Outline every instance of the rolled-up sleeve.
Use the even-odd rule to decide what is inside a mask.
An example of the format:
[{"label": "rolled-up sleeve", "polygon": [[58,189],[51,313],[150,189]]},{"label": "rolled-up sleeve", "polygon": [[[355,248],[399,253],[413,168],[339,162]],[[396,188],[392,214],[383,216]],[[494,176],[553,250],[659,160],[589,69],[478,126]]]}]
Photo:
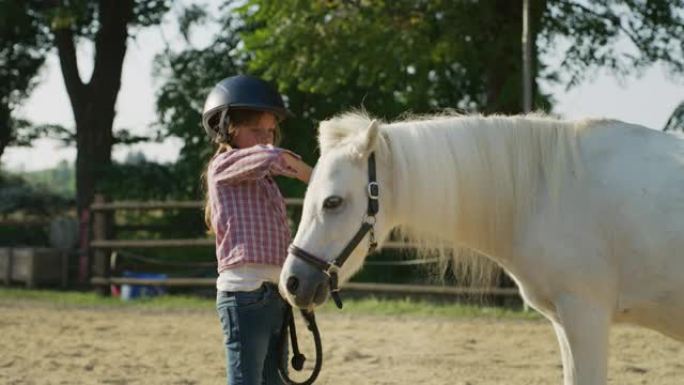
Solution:
[{"label": "rolled-up sleeve", "polygon": [[212,160],[209,169],[209,178],[215,183],[223,183],[232,184],[246,181],[259,179],[269,175],[277,174],[290,176],[295,175],[295,170],[287,166],[285,161],[281,155],[285,152],[292,153],[286,150],[276,147],[268,145],[259,145],[244,149],[235,149],[216,155]]}]

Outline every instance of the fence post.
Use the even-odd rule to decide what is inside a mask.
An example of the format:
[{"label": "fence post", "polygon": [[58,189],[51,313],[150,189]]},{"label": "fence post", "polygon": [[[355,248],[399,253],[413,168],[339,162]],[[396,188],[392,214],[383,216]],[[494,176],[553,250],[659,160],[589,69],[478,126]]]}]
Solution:
[{"label": "fence post", "polygon": [[12,280],[13,260],[13,248],[8,246],[7,248],[3,248],[5,252],[4,255],[0,255],[0,258],[4,258],[5,260],[4,264],[5,270],[3,279],[6,286],[10,285]]},{"label": "fence post", "polygon": [[78,268],[78,283],[85,285],[88,283],[88,279],[90,275],[90,254],[91,250],[90,246],[91,230],[91,207],[87,207],[82,210],[79,220],[79,254],[78,259],[79,263]]},{"label": "fence post", "polygon": [[[93,241],[107,240],[109,232],[109,222],[108,218],[110,213],[100,209],[90,211],[93,218]],[[95,247],[93,255],[94,259],[93,272],[94,277],[109,279],[110,277],[110,268],[108,258],[109,250]],[[110,294],[110,285],[98,285],[95,290],[97,294],[105,296]],[[102,204],[106,202],[106,198],[100,194],[96,194],[94,197],[94,204]]]}]

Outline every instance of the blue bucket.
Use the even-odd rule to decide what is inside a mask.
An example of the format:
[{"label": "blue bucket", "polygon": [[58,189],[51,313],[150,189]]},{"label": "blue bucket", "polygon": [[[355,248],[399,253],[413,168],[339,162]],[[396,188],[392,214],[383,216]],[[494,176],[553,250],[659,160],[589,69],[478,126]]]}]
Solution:
[{"label": "blue bucket", "polygon": [[[135,285],[123,284],[121,287],[121,296],[122,300],[130,300],[138,298],[153,297],[162,295],[166,293],[166,288],[161,286],[149,285]],[[159,273],[148,273],[124,271],[122,275],[123,277],[144,279],[161,280],[167,279],[167,275]]]}]

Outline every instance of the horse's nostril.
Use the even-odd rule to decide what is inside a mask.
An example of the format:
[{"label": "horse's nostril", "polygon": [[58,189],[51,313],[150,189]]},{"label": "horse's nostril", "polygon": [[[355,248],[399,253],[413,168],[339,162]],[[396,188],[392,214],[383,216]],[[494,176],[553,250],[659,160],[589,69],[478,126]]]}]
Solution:
[{"label": "horse's nostril", "polygon": [[298,280],[295,276],[292,276],[288,278],[286,285],[286,287],[289,293],[293,295],[295,294],[297,289],[299,285],[299,281]]}]

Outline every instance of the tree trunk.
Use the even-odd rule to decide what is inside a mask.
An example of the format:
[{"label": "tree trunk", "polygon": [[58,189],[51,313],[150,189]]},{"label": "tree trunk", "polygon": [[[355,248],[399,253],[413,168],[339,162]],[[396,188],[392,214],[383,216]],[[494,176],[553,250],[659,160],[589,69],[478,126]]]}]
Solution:
[{"label": "tree trunk", "polygon": [[[490,16],[483,27],[486,28],[489,42],[494,48],[490,50],[491,54],[487,57],[486,70],[486,102],[485,113],[498,113],[515,114],[523,111],[522,85],[522,47],[519,39],[522,29],[522,0],[492,0],[488,2]],[[537,56],[536,39],[539,29],[541,16],[547,0],[530,0],[530,25],[532,90],[533,102],[537,93],[536,77],[538,60]]]},{"label": "tree trunk", "polygon": [[85,111],[76,114],[77,151],[76,166],[76,173],[77,205],[80,212],[91,204],[94,195],[97,190],[97,183],[111,164],[111,153],[113,141],[112,126],[114,115],[113,107],[97,100],[97,95],[93,95],[93,100],[82,102]]},{"label": "tree trunk", "polygon": [[0,105],[0,158],[1,160],[4,150],[7,146],[11,138],[12,129],[11,125],[12,123],[9,109],[5,108],[5,106]]},{"label": "tree trunk", "polygon": [[77,149],[76,172],[77,206],[79,214],[92,203],[93,197],[103,173],[111,164],[111,153],[113,142],[113,122],[115,114],[114,108],[120,87],[123,62],[128,34],[127,27],[132,15],[132,0],[119,1],[99,0],[99,27],[95,37],[95,53],[93,75],[88,83],[82,82],[78,69],[73,30],[69,26],[55,31],[55,38],[65,85],[70,99],[75,120]]},{"label": "tree trunk", "polygon": [[[99,0],[99,28],[95,37],[95,48],[94,67],[91,79],[88,83],[83,83],[79,73],[73,31],[70,26],[55,31],[55,38],[65,85],[70,99],[75,120],[77,149],[76,172],[77,207],[79,219],[92,202],[100,180],[111,163],[111,154],[113,143],[113,122],[115,114],[115,104],[120,87],[123,63],[128,35],[127,27],[132,17],[133,0]],[[97,291],[101,294],[108,294],[108,287],[100,287]],[[111,233],[112,227],[108,226],[107,233]],[[85,253],[85,266],[89,257]]]}]

